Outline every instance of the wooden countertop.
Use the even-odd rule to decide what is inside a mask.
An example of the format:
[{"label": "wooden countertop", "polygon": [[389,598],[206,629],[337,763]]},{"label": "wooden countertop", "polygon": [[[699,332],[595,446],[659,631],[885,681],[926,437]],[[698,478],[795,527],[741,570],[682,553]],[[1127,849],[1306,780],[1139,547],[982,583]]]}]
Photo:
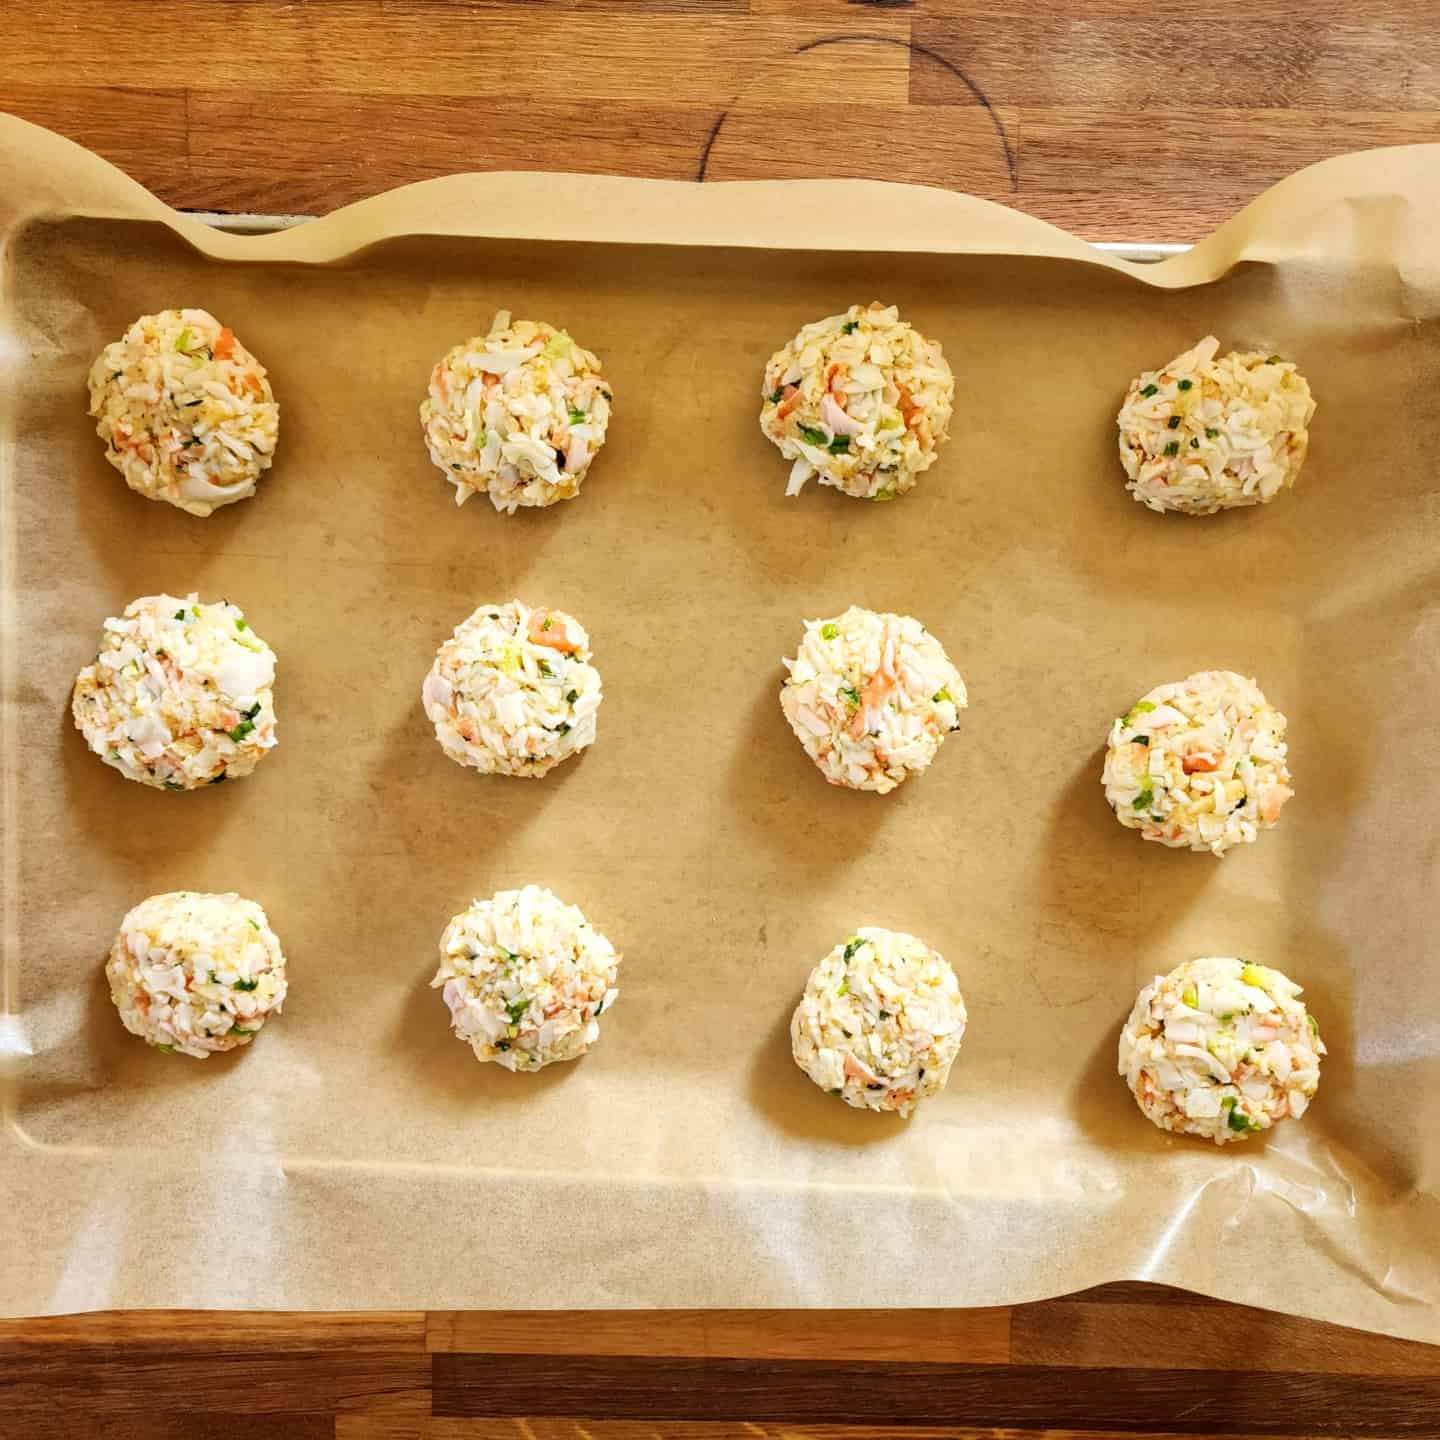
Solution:
[{"label": "wooden countertop", "polygon": [[206,1440],[631,1440],[659,1436],[688,1440],[852,1440],[1049,1436],[1434,1436],[1440,1432],[1440,1349],[1211,1302],[1152,1285],[1113,1285],[1070,1298],[1011,1308],[947,1311],[258,1314],[153,1312],[0,1323],[0,1435],[7,1437],[202,1437]]},{"label": "wooden countertop", "polygon": [[1090,239],[1182,241],[1199,237],[1284,174],[1341,151],[1440,139],[1440,6],[1423,0],[1332,0],[1246,5],[1227,0],[1077,0],[1050,4],[960,0],[343,0],[307,4],[278,0],[173,0],[149,7],[124,0],[50,0],[10,10],[0,55],[0,106],[69,135],[111,159],[176,207],[313,214],[408,181],[469,169],[524,168],[716,179],[841,175],[909,181],[959,189],[1021,208]]},{"label": "wooden countertop", "polygon": [[[1021,208],[1093,240],[1197,239],[1290,170],[1344,150],[1440,139],[1440,4],[1329,0],[1267,5],[1100,0],[1048,4],[923,0],[339,0],[323,4],[257,0],[55,0],[6,10],[0,105],[103,153],[177,208],[314,214],[403,182],[466,169],[529,168],[704,179],[841,175],[902,180],[960,189]],[[0,1436],[206,1437],[210,1440],[451,1440],[455,1437],[818,1437],[1061,1435],[1440,1435],[1440,1351],[1130,1284],[1011,1309],[948,1312],[257,1315],[167,1312],[0,1323]]]}]

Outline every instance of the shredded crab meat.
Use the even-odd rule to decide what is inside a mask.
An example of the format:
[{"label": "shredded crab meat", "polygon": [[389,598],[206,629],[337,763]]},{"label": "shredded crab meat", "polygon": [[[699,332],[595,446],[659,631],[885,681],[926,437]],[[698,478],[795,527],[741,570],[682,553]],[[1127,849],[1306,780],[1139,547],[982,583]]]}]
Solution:
[{"label": "shredded crab meat", "polygon": [[258,479],[271,465],[278,438],[279,411],[264,368],[226,326],[204,309],[179,309],[143,316],[96,358],[89,375],[90,411],[109,460],[134,491],[201,517],[254,494]]},{"label": "shredded crab meat", "polygon": [[898,310],[876,302],[807,325],[767,363],[762,388],[761,429],[793,463],[786,494],[795,496],[812,477],[853,497],[881,501],[892,500],[913,488],[920,474],[932,464],[947,435],[953,407],[954,378],[939,346],[899,319]]},{"label": "shredded crab meat", "polygon": [[782,661],[789,674],[779,694],[783,713],[805,750],[831,784],[885,794],[930,765],[967,703],[966,686],[938,640],[913,618],[852,607],[832,619],[807,621],[796,657]]},{"label": "shredded crab meat", "polygon": [[942,956],[914,936],[876,927],[862,927],[834,948],[813,970],[791,1021],[792,1053],[797,1064],[816,1085],[854,1107],[908,1115],[920,1101],[943,1090],[964,1036],[967,1014],[955,972]]},{"label": "shredded crab meat", "polygon": [[1326,1052],[1317,1023],[1300,1000],[1301,988],[1278,971],[1231,957],[1210,957],[1189,961],[1143,988],[1122,1031],[1118,1056],[1119,1069],[1144,1114],[1161,1129],[1204,1137],[1220,1145],[1268,1130],[1282,1119],[1302,1117],[1318,1090],[1320,1059]]},{"label": "shredded crab meat", "polygon": [[105,965],[112,999],[127,1030],[159,1049],[200,1059],[249,1044],[271,1015],[280,1013],[287,991],[286,960],[261,906],[234,893],[214,894],[176,892],[151,896],[126,913]]},{"label": "shredded crab meat", "polygon": [[450,921],[440,941],[440,963],[431,987],[441,989],[455,1035],[470,1044],[477,1059],[520,1072],[537,1070],[551,1063],[578,1058],[599,1038],[599,1016],[610,1009],[619,993],[615,988],[620,957],[606,937],[594,928],[577,907],[563,903],[547,889],[528,884],[524,889],[500,892],[488,901],[476,901]]},{"label": "shredded crab meat", "polygon": [[458,344],[434,367],[420,417],[430,458],[454,485],[457,506],[479,492],[487,494],[497,511],[512,513],[521,506],[546,506],[575,497],[606,436],[613,395],[596,356],[575,343],[566,333],[542,322],[512,321],[508,312],[500,311],[489,333]]},{"label": "shredded crab meat", "polygon": [[593,742],[602,694],[599,671],[592,665],[589,635],[575,618],[559,610],[529,607],[517,599],[504,604],[481,605],[440,648],[422,688],[422,703],[445,753],[459,763],[486,772],[537,779]]},{"label": "shredded crab meat", "polygon": [[1106,798],[1123,826],[1138,829],[1144,839],[1221,856],[1234,845],[1255,842],[1260,830],[1272,827],[1293,793],[1286,761],[1286,717],[1267,702],[1254,680],[1230,671],[1205,671],[1153,689],[1112,724],[1102,776]]},{"label": "shredded crab meat", "polygon": [[1118,416],[1119,452],[1133,497],[1153,510],[1202,514],[1269,502],[1295,482],[1307,453],[1309,424],[1316,408],[1309,386],[1294,364],[1276,355],[1237,352],[1218,356],[1219,342],[1212,335],[1161,369],[1144,373],[1133,381]]},{"label": "shredded crab meat", "polygon": [[190,790],[250,774],[277,743],[273,690],[276,656],[251,627],[240,608],[228,602],[202,603],[194,593],[182,598],[166,594],[142,597],[127,606],[122,616],[106,619],[96,661],[79,672],[72,695],[72,717],[92,751],[128,778],[159,789]]}]

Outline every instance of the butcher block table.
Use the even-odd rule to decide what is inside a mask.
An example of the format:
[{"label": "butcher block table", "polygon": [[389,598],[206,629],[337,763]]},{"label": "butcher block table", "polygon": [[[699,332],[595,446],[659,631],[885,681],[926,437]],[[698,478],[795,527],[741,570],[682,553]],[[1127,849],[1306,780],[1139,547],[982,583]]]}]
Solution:
[{"label": "butcher block table", "polygon": [[[1318,0],[1288,4],[887,0],[344,0],[288,4],[277,0],[54,0],[4,6],[0,107],[63,133],[114,161],[176,208],[312,215],[401,183],[456,171],[516,168],[604,172],[683,179],[856,176],[951,187],[1023,209],[1094,241],[1190,241],[1208,232],[1265,187],[1301,166],[1347,149],[1440,140],[1440,4]],[[252,1314],[181,1312],[112,1313],[0,1323],[0,1437],[204,1437],[208,1440],[451,1440],[455,1437],[814,1437],[1062,1435],[1440,1436],[1440,1349],[1239,1308],[1137,1282],[1014,1308],[950,1311]]]}]

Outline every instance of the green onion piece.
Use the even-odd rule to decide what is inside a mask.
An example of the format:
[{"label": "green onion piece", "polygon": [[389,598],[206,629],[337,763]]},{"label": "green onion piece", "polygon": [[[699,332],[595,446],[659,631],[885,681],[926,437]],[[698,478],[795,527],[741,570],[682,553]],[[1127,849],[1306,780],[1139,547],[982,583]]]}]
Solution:
[{"label": "green onion piece", "polygon": [[867,942],[859,936],[855,936],[850,939],[845,948],[843,956],[844,961],[848,963],[857,951]]},{"label": "green onion piece", "polygon": [[163,781],[164,788],[171,790],[183,790],[183,785],[178,782],[170,780]]},{"label": "green onion piece", "polygon": [[947,688],[942,688],[933,695],[932,702],[937,703],[952,701],[953,698]]},{"label": "green onion piece", "polygon": [[572,407],[568,409],[568,423],[573,426],[584,423],[586,418],[586,412],[576,408]]},{"label": "green onion piece", "polygon": [[542,623],[542,631],[549,631],[552,627],[553,623],[553,619],[547,616],[547,618]]},{"label": "green onion piece", "polygon": [[1177,414],[1172,414],[1167,423],[1168,428],[1172,430],[1178,428],[1181,422],[1181,416]]},{"label": "green onion piece", "polygon": [[1318,1040],[1320,1035],[1318,1022],[1313,1015],[1307,1013],[1306,1020],[1308,1026],[1313,1036]]},{"label": "green onion piece", "polygon": [[228,1034],[247,1036],[252,1035],[256,1031],[244,1028],[238,1024],[234,1024]]},{"label": "green onion piece", "polygon": [[506,1012],[511,1024],[517,1025],[528,1009],[531,1003],[530,997],[506,1004]]},{"label": "green onion piece", "polygon": [[887,1010],[881,1009],[879,1012],[879,1019],[884,1020],[890,1018],[890,1014]]},{"label": "green onion piece", "polygon": [[769,396],[770,403],[774,404],[778,404],[783,397],[783,388],[777,387]]},{"label": "green onion piece", "polygon": [[843,980],[835,992],[837,996],[843,996],[849,991],[848,978]]},{"label": "green onion piece", "polygon": [[828,622],[823,625],[821,630],[822,638],[826,640],[832,640],[838,637],[839,632],[838,625],[832,622]]},{"label": "green onion piece", "polygon": [[836,454],[848,452],[850,441],[848,435],[837,435],[829,442],[828,449],[829,453]]},{"label": "green onion piece", "polygon": [[847,334],[851,334],[858,328],[859,322],[853,320],[845,323],[842,327],[842,333]]},{"label": "green onion piece", "polygon": [[1194,985],[1185,987],[1182,993],[1182,1002],[1187,1006],[1191,1008],[1198,1008],[1198,992]]},{"label": "green onion piece", "polygon": [[1193,382],[1189,379],[1181,379],[1178,383],[1178,389],[1183,392],[1192,389]]},{"label": "green onion piece", "polygon": [[258,988],[258,980],[253,979],[242,979],[235,982],[235,989],[248,992],[253,991]]},{"label": "green onion piece", "polygon": [[848,705],[852,708],[858,708],[860,703],[860,697],[858,691],[853,687],[840,687],[839,692],[846,700]]},{"label": "green onion piece", "polygon": [[185,618],[185,613],[184,608],[175,612],[173,618],[178,621],[183,621]]},{"label": "green onion piece", "polygon": [[541,674],[547,677],[552,677],[552,672],[546,660],[540,659],[538,662],[538,667]]},{"label": "green onion piece", "polygon": [[1148,398],[1158,393],[1158,386],[1152,383],[1144,387],[1139,393],[1142,398]]},{"label": "green onion piece", "polygon": [[[1234,1097],[1226,1097],[1222,1103],[1222,1110],[1225,1114],[1228,1128],[1233,1131],[1239,1133],[1255,1130],[1259,1128],[1239,1109]],[[1225,1101],[1229,1102],[1228,1106]]]},{"label": "green onion piece", "polygon": [[1218,429],[1211,427],[1206,427],[1205,432],[1206,438],[1212,439],[1217,438],[1220,433]]},{"label": "green onion piece", "polygon": [[253,721],[247,719],[228,732],[230,738],[236,743],[240,742],[253,731],[255,727]]},{"label": "green onion piece", "polygon": [[1153,791],[1147,788],[1141,791],[1132,803],[1132,808],[1136,811],[1144,810],[1149,807],[1153,800]]},{"label": "green onion piece", "polygon": [[802,438],[809,444],[824,447],[827,443],[827,438],[823,431],[813,427],[801,425],[798,430]]},{"label": "green onion piece", "polygon": [[1267,363],[1283,363],[1281,354],[1272,354],[1267,359]]},{"label": "green onion piece", "polygon": [[211,785],[217,785],[224,782],[227,778],[227,772],[222,770],[208,782]]},{"label": "green onion piece", "polygon": [[252,918],[247,918],[247,923],[255,930],[259,932],[261,928],[259,924]]},{"label": "green onion piece", "polygon": [[1164,449],[1163,454],[1168,457],[1172,457],[1178,454],[1179,448],[1179,443],[1175,441],[1171,441]]},{"label": "green onion piece", "polygon": [[566,701],[571,704],[574,704],[578,698],[578,691],[573,689],[566,693]]},{"label": "green onion piece", "polygon": [[1200,443],[1198,438],[1192,438],[1190,441],[1190,447],[1194,449],[1198,449]]},{"label": "green onion piece", "polygon": [[1150,739],[1148,735],[1136,734],[1138,735],[1132,736],[1131,743],[1137,743],[1148,746]]},{"label": "green onion piece", "polygon": [[167,1044],[157,1044],[156,1048],[167,1054],[172,1054],[176,1053],[175,1045]]},{"label": "green onion piece", "polygon": [[174,343],[174,350],[182,353],[187,352],[194,337],[191,329],[187,325],[178,335]]},{"label": "green onion piece", "polygon": [[248,622],[242,618],[238,618],[234,621],[236,630],[242,632],[248,629]]},{"label": "green onion piece", "polygon": [[827,1091],[828,1094],[832,1096],[840,1096],[843,1094],[843,1090],[838,1088]]}]

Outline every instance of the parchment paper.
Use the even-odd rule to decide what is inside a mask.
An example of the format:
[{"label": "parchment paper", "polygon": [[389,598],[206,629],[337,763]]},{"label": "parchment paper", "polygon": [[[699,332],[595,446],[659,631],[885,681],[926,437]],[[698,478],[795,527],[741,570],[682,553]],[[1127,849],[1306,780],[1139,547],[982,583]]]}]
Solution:
[{"label": "parchment paper", "polygon": [[[889,1306],[1010,1303],[1127,1276],[1424,1339],[1440,1339],[1440,985],[1436,933],[1439,146],[1348,156],[1292,177],[1180,260],[1133,268],[1022,215],[949,193],[855,181],[711,185],[504,173],[424,183],[261,239],[211,233],[57,136],[0,122],[3,281],[4,1081],[0,1303],[7,1314],[144,1306],[293,1307]],[[89,755],[68,719],[68,690],[109,613],[157,589],[235,599],[278,653],[279,751],[243,783],[179,796],[130,784]],[[1314,1109],[1267,1140],[1217,1150],[1151,1128],[1114,1072],[1115,1036],[1140,984],[1190,956],[1233,952],[1276,966],[1303,982],[1331,1049]],[[89,361],[140,312],[185,304],[210,307],[267,363],[282,410],[280,453],[258,496],[202,522],[131,494],[105,462],[84,408]],[[784,489],[786,469],[755,423],[762,362],[805,321],[872,297],[891,302],[943,344],[959,380],[953,440],[915,493],[888,507]],[[433,360],[504,307],[563,326],[602,356],[617,395],[610,441],[575,503],[505,518],[478,500],[459,512],[421,445],[416,412]],[[1320,402],[1298,491],[1267,508],[1204,519],[1153,515],[1129,500],[1115,454],[1114,413],[1130,377],[1208,333],[1297,357]],[[1108,721],[1152,685],[1212,665],[1251,673],[1288,715],[1298,795],[1277,830],[1222,861],[1144,844],[1109,815],[1097,778]],[[441,927],[472,898],[534,879],[580,905],[624,952],[620,999],[590,1057],[525,1078],[475,1064],[428,984]],[[884,799],[827,788],[786,728],[775,697],[801,622],[857,603],[919,615],[943,641],[969,684],[972,706],[931,771]],[[817,1091],[790,1063],[785,1024],[811,964],[862,922],[916,931],[956,964],[972,1023],[948,1090],[908,1123],[851,1111]],[[541,783],[479,777],[442,756],[417,701],[433,649],[477,603],[516,596],[573,610],[591,630],[606,693],[595,747]],[[286,1011],[246,1052],[199,1063],[151,1052],[121,1029],[100,966],[122,912],[149,892],[233,888],[264,903],[291,959]]]}]

